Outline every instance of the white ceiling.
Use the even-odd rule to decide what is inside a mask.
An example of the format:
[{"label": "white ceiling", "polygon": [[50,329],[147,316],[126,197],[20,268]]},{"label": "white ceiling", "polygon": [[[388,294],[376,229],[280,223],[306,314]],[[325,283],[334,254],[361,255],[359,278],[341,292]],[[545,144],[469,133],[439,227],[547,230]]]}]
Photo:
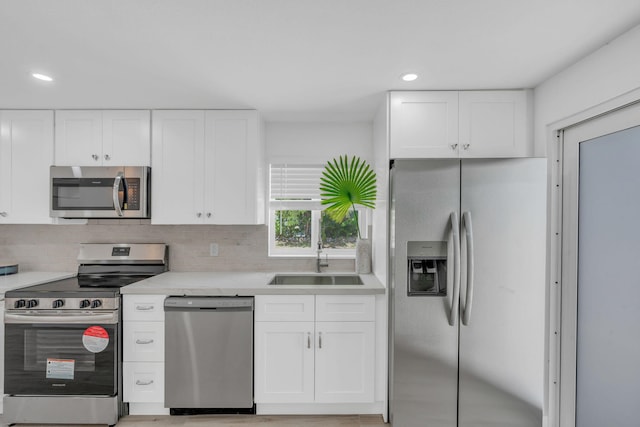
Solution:
[{"label": "white ceiling", "polygon": [[[640,1],[636,0],[0,0],[0,108],[256,108],[269,120],[370,120],[388,89],[472,89],[531,88],[640,23]],[[37,71],[54,76],[55,83],[42,83],[31,78],[30,73]],[[402,82],[398,76],[407,71],[417,72],[421,77],[413,83]]]}]

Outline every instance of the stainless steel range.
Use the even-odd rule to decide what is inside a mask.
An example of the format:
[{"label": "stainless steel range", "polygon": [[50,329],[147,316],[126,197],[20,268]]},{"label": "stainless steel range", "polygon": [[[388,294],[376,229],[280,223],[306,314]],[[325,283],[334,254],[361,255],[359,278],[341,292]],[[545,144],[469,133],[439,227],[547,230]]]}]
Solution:
[{"label": "stainless steel range", "polygon": [[4,423],[22,423],[55,424],[103,424],[114,425],[126,411],[122,402],[122,321],[120,287],[166,271],[168,267],[168,247],[163,244],[82,244],[78,258],[79,268],[77,277],[5,292],[5,369]]}]

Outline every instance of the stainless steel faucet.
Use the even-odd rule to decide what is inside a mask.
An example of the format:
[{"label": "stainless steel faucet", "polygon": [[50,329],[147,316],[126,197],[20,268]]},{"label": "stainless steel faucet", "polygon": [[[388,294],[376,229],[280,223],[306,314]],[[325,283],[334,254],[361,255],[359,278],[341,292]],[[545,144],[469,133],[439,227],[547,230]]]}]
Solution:
[{"label": "stainless steel faucet", "polygon": [[328,259],[328,254],[325,254],[325,261],[323,262],[321,258],[322,248],[322,241],[320,238],[318,241],[317,250],[316,269],[317,273],[320,273],[322,267],[327,267],[329,266]]}]

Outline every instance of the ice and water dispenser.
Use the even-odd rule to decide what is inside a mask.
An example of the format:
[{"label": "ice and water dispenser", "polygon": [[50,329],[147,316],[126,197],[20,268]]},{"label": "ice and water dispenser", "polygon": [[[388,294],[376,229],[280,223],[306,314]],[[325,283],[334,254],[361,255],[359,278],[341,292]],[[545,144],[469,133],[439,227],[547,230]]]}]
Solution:
[{"label": "ice and water dispenser", "polygon": [[447,241],[410,241],[407,242],[408,296],[446,296],[447,292]]}]

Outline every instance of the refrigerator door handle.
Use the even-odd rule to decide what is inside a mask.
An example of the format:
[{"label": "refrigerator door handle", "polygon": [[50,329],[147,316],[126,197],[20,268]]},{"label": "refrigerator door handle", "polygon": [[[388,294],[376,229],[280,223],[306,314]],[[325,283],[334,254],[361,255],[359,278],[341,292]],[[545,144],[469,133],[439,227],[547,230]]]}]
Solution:
[{"label": "refrigerator door handle", "polygon": [[462,318],[462,322],[466,327],[469,323],[473,300],[474,280],[474,252],[473,231],[471,215],[471,211],[463,212],[462,221],[466,237],[467,262],[466,275],[466,294]]},{"label": "refrigerator door handle", "polygon": [[453,264],[454,268],[453,283],[453,291],[450,314],[449,317],[449,323],[451,326],[455,326],[459,308],[460,280],[460,239],[459,224],[457,212],[452,212],[450,216],[451,228],[449,239],[453,244]]}]

